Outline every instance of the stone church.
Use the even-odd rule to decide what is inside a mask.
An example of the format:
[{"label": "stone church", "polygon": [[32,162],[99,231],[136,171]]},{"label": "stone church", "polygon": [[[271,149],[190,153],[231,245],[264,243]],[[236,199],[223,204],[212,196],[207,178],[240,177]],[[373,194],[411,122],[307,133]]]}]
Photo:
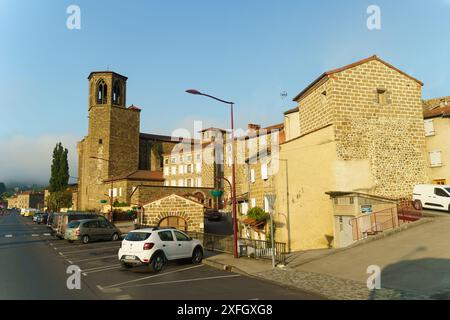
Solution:
[{"label": "stone church", "polygon": [[140,126],[141,109],[132,105],[127,107],[126,101],[127,91],[127,77],[111,71],[91,72],[88,78],[89,84],[88,115],[88,134],[77,145],[79,161],[79,175],[77,201],[77,210],[101,210],[112,201],[130,206],[141,206],[162,197],[172,194],[183,196],[197,196],[204,201],[208,200],[209,188],[190,188],[164,187],[163,166],[163,154],[169,153],[181,139],[163,135],[140,133]]}]

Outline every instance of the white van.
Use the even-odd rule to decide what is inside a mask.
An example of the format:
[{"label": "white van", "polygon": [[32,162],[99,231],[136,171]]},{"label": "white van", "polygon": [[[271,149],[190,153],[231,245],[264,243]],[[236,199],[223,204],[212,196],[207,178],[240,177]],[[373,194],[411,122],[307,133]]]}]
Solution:
[{"label": "white van", "polygon": [[418,185],[414,187],[413,194],[413,199],[415,208],[418,209],[421,207],[428,209],[433,209],[446,211],[450,212],[450,185]]}]

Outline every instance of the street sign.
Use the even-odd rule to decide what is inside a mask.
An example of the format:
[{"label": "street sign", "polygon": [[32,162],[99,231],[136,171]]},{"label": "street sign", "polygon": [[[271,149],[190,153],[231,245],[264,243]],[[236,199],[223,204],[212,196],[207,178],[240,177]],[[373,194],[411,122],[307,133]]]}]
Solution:
[{"label": "street sign", "polygon": [[100,200],[100,203],[103,204],[107,204],[107,200]]}]

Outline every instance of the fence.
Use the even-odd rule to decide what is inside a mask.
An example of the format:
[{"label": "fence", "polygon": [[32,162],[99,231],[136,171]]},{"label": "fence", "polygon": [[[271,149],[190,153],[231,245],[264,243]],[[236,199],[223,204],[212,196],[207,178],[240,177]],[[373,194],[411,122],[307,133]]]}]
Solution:
[{"label": "fence", "polygon": [[[259,240],[242,238],[238,238],[238,251],[239,257],[247,257],[257,259],[272,259],[272,251],[275,255],[275,262],[279,264],[286,264],[286,243],[274,242],[274,249],[270,241]],[[195,232],[187,232],[188,235],[201,241],[205,249],[211,251],[228,253],[232,254],[234,245],[233,236],[225,235],[219,235]]]},{"label": "fence", "polygon": [[395,208],[393,208],[366,215],[360,216],[351,220],[350,223],[352,227],[353,235],[353,239],[357,241],[366,238],[371,235],[375,235],[384,231],[397,228],[399,224],[397,213]]},{"label": "fence", "polygon": [[423,217],[422,209],[421,208],[417,209],[414,207],[414,202],[409,199],[403,199],[399,201],[399,204],[397,210],[398,214],[398,218],[403,222],[411,222],[419,220]]}]

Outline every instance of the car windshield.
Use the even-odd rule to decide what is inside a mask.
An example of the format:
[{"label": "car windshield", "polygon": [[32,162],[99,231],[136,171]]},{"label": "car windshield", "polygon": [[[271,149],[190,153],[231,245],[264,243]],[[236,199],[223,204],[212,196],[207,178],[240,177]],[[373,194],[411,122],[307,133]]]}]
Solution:
[{"label": "car windshield", "polygon": [[128,233],[125,239],[125,240],[130,241],[143,241],[149,238],[151,234],[152,233],[142,232],[132,232]]},{"label": "car windshield", "polygon": [[450,188],[445,188],[445,189],[449,194],[450,192]]},{"label": "car windshield", "polygon": [[72,221],[66,226],[69,228],[77,228],[80,224],[80,222],[78,221]]}]

